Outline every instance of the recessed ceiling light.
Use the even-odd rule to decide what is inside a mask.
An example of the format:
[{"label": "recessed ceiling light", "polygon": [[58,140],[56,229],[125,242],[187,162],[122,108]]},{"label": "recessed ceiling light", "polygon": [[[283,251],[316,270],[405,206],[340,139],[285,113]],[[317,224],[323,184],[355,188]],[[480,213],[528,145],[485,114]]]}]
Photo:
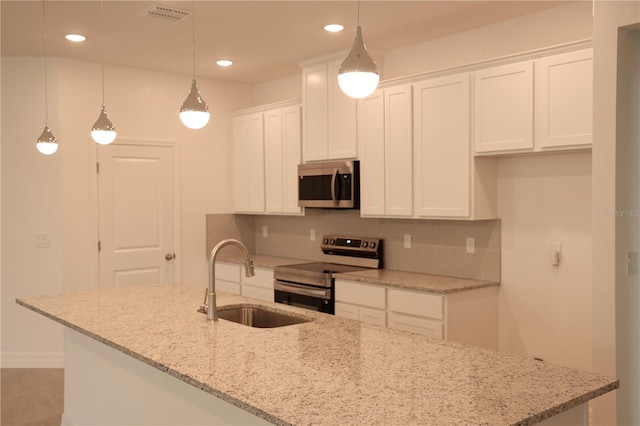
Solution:
[{"label": "recessed ceiling light", "polygon": [[216,64],[222,67],[227,67],[232,65],[233,63],[233,61],[229,60],[218,60],[217,59]]},{"label": "recessed ceiling light", "polygon": [[338,24],[329,24],[324,26],[325,31],[332,32],[339,32],[343,30],[344,28],[342,25]]},{"label": "recessed ceiling light", "polygon": [[68,40],[74,42],[81,42],[86,40],[86,37],[82,35],[78,34],[68,34],[64,37]]}]

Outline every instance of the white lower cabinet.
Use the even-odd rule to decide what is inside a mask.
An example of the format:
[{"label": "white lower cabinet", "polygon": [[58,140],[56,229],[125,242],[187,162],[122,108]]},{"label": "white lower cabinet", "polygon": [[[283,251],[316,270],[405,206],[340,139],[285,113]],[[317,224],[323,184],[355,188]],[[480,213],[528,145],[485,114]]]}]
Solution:
[{"label": "white lower cabinet", "polygon": [[383,326],[387,326],[386,311],[386,291],[385,287],[340,280],[336,280],[335,289],[335,315],[377,325]]},{"label": "white lower cabinet", "polygon": [[335,316],[343,317],[424,335],[431,338],[449,340],[497,350],[498,316],[497,293],[499,287],[489,287],[458,292],[444,295],[425,292],[401,289],[344,280],[336,280],[336,291]]},{"label": "white lower cabinet", "polygon": [[433,338],[440,339],[444,339],[444,324],[440,321],[436,321],[420,317],[406,315],[390,312],[388,315],[388,324],[390,328],[417,333]]},{"label": "white lower cabinet", "polygon": [[241,269],[240,265],[218,262],[216,262],[216,271],[215,281],[216,291],[220,291],[240,295],[241,293],[240,277]]},{"label": "white lower cabinet", "polygon": [[246,277],[244,270],[244,267],[241,276],[241,281],[242,295],[248,297],[273,302],[274,300],[273,271],[271,268],[255,267],[255,275],[252,277]]},{"label": "white lower cabinet", "polygon": [[273,281],[273,269],[260,267],[255,267],[255,275],[252,277],[246,277],[244,267],[238,264],[222,262],[216,262],[216,291],[221,291],[244,296],[257,299],[273,302],[274,298]]}]

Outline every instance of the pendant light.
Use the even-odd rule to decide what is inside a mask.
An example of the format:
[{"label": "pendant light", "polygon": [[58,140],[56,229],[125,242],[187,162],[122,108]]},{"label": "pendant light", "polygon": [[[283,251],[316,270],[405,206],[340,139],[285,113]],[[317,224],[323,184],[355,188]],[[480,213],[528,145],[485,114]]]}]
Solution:
[{"label": "pendant light", "polygon": [[48,121],[48,96],[47,73],[47,61],[46,38],[45,0],[42,1],[43,15],[43,24],[44,64],[44,71],[45,80],[44,78],[45,98],[45,124],[44,129],[36,143],[36,147],[41,154],[50,155],[54,153],[58,150],[58,144],[56,138],[52,133]]},{"label": "pendant light", "polygon": [[103,6],[102,0],[100,1],[101,15],[101,62],[102,84],[102,104],[98,119],[92,127],[91,134],[93,140],[99,144],[104,145],[112,143],[116,137],[116,131],[115,127],[108,117],[104,101],[105,96],[104,81],[104,29]]},{"label": "pendant light", "polygon": [[357,3],[357,23],[354,42],[350,52],[341,64],[338,74],[338,82],[341,89],[345,94],[353,98],[364,98],[371,94],[377,87],[379,80],[379,76],[376,65],[367,50],[363,40],[359,19],[359,0]]},{"label": "pendant light", "polygon": [[190,92],[180,108],[180,119],[185,126],[191,129],[199,129],[204,127],[209,122],[210,116],[207,104],[202,98],[197,87],[195,73],[195,1],[192,1],[192,7],[193,11],[192,32],[193,76]]}]

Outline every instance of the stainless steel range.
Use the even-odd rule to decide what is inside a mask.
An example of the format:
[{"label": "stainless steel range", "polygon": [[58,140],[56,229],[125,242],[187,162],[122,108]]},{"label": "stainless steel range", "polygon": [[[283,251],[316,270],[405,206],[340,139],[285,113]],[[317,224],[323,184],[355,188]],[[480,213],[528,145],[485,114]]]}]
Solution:
[{"label": "stainless steel range", "polygon": [[324,235],[321,242],[322,262],[317,262],[278,266],[274,268],[274,280],[275,302],[296,306],[316,311],[334,314],[335,291],[334,274],[339,273],[382,267],[383,243],[382,239],[328,235]]}]

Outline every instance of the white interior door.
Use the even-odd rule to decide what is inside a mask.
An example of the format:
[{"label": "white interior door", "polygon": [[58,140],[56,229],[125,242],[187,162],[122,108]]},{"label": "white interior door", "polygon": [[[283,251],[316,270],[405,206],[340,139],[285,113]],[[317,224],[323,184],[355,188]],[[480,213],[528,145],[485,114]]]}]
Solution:
[{"label": "white interior door", "polygon": [[114,145],[99,146],[98,153],[98,183],[100,283],[101,288],[123,287],[147,284],[164,284],[173,283],[175,274],[174,225],[174,207],[173,146]]}]

